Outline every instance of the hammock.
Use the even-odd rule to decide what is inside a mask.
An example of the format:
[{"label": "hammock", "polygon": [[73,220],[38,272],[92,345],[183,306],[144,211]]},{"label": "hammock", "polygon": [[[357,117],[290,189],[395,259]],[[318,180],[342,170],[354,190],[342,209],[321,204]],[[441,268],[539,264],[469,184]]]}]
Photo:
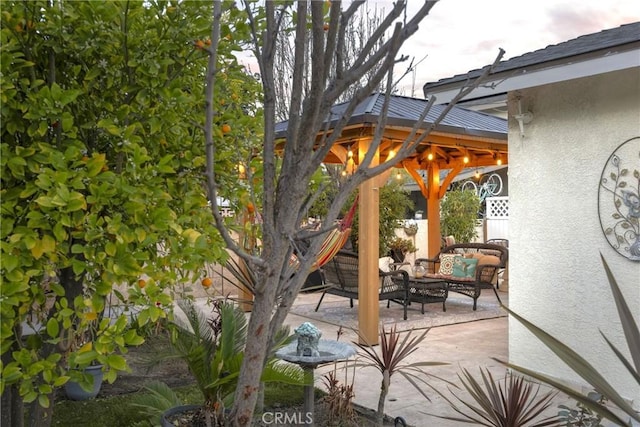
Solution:
[{"label": "hammock", "polygon": [[[329,262],[346,243],[351,231],[351,227],[358,200],[358,196],[356,197],[353,204],[343,219],[339,222],[338,226],[330,231],[325,238],[317,255],[316,260],[309,271],[311,273]],[[293,253],[289,265],[297,269],[299,265],[298,257]]]}]

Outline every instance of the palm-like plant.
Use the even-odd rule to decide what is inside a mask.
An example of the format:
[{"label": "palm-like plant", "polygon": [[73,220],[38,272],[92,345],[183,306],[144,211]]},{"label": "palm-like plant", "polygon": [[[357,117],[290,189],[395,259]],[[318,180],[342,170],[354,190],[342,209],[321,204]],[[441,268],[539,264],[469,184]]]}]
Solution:
[{"label": "palm-like plant", "polygon": [[[156,361],[179,358],[185,361],[204,399],[203,411],[207,426],[216,425],[223,422],[224,408],[231,405],[244,354],[244,349],[247,339],[247,322],[244,312],[231,302],[222,300],[213,301],[213,316],[209,316],[190,300],[183,300],[177,304],[185,316],[185,321],[176,321],[172,333],[171,345],[165,353],[156,357]],[[271,357],[264,366],[262,381],[276,381],[303,385],[304,381],[302,370],[296,366],[278,362],[275,358]],[[285,328],[276,337],[276,349],[287,341],[289,334]]]},{"label": "palm-like plant", "polygon": [[550,407],[557,392],[550,392],[538,397],[539,387],[527,381],[521,376],[510,374],[506,376],[503,383],[497,383],[488,369],[480,369],[482,382],[476,380],[468,370],[463,369],[463,374],[458,377],[473,400],[474,404],[457,395],[452,390],[453,395],[462,406],[458,405],[442,393],[438,392],[461,417],[433,415],[441,418],[463,423],[467,423],[493,427],[512,427],[523,426],[538,427],[563,425],[558,416],[549,416],[537,421],[544,411]]},{"label": "palm-like plant", "polygon": [[409,331],[402,340],[394,324],[387,334],[383,325],[380,334],[380,356],[372,346],[366,343],[366,338],[360,337],[366,344],[355,343],[361,350],[358,355],[366,362],[356,362],[354,366],[373,366],[382,373],[381,389],[376,416],[378,424],[382,425],[384,418],[384,409],[386,397],[388,393],[392,376],[397,372],[409,381],[421,395],[430,400],[428,396],[418,383],[422,383],[427,386],[433,388],[424,378],[426,376],[435,377],[421,369],[427,366],[445,365],[448,363],[426,361],[410,363],[406,362],[407,358],[418,349],[419,344],[425,339],[428,329],[418,336],[411,337],[413,331]]},{"label": "palm-like plant", "polygon": [[[543,330],[512,311],[504,307],[514,319],[519,321],[570,367],[604,397],[634,420],[640,423],[640,414],[634,410],[613,386],[587,361],[573,350]],[[620,289],[617,282],[603,256],[600,256],[612,291],[628,346],[632,357],[632,362],[626,359],[620,350],[601,332],[604,339],[635,381],[640,387],[640,331]],[[631,425],[630,421],[624,420],[605,405],[586,396],[547,376],[513,364],[506,364],[511,368],[544,382],[563,392],[587,408],[597,413],[619,425]]]}]

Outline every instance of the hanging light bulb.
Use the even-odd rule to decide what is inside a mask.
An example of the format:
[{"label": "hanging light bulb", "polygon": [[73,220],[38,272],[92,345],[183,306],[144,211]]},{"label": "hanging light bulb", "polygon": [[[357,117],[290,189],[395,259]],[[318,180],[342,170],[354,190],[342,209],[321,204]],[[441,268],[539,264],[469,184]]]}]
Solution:
[{"label": "hanging light bulb", "polygon": [[354,153],[353,152],[351,146],[350,146],[347,154],[349,159],[353,158]]},{"label": "hanging light bulb", "polygon": [[392,149],[391,149],[388,154],[387,159],[388,160],[394,158],[396,154],[394,150]]},{"label": "hanging light bulb", "polygon": [[428,161],[432,161],[434,157],[431,146],[429,145],[427,149],[427,157]]},{"label": "hanging light bulb", "polygon": [[399,170],[396,175],[396,179],[398,180],[402,180],[402,175]]},{"label": "hanging light bulb", "polygon": [[496,163],[498,164],[496,165],[502,165],[502,160],[501,156],[499,156]]},{"label": "hanging light bulb", "polygon": [[464,157],[463,156],[463,161],[465,164],[469,163],[469,157],[466,153]]},{"label": "hanging light bulb", "polygon": [[480,177],[480,172],[476,169],[475,173],[474,175],[476,179],[479,179]]}]

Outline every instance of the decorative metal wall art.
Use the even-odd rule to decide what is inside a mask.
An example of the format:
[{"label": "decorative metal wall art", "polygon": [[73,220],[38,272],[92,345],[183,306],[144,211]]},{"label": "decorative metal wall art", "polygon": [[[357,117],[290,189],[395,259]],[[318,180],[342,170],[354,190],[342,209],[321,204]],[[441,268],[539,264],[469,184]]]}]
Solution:
[{"label": "decorative metal wall art", "polygon": [[603,169],[600,181],[598,197],[598,212],[601,226],[605,237],[613,249],[623,256],[633,261],[640,261],[640,137],[634,137],[619,145],[608,159]]}]

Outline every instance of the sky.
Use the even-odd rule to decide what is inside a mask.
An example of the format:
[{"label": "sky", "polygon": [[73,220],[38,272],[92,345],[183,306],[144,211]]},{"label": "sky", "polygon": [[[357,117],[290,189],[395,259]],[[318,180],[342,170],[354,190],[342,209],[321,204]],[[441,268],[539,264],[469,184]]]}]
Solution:
[{"label": "sky", "polygon": [[[404,95],[423,97],[422,86],[427,83],[480,68],[493,62],[502,47],[506,51],[503,59],[508,59],[580,36],[619,26],[623,24],[640,21],[640,0],[537,0],[533,1],[513,0],[440,0],[423,20],[417,33],[405,43],[400,52],[420,60],[427,55],[418,66],[414,77],[409,75],[402,80],[401,89]],[[418,0],[408,0],[409,12],[418,9],[423,2]],[[377,0],[377,5],[390,7],[391,0]]]}]

